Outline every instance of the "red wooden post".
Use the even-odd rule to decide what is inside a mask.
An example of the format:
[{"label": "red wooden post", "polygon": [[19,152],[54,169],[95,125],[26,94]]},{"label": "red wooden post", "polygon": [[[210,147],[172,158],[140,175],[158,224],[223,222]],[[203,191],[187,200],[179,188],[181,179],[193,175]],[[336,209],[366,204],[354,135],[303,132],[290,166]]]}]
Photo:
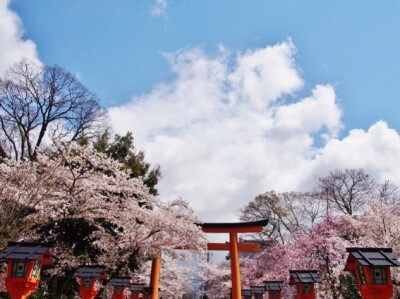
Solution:
[{"label": "red wooden post", "polygon": [[237,241],[237,233],[232,233],[231,231],[230,236],[230,256],[231,268],[232,290],[232,298],[241,298],[241,281],[240,276],[239,261]]},{"label": "red wooden post", "polygon": [[158,299],[159,283],[160,276],[161,260],[161,251],[157,256],[152,259],[151,277],[150,282],[151,294],[148,299]]},{"label": "red wooden post", "polygon": [[10,242],[7,247],[0,255],[0,260],[3,259],[7,260],[8,269],[7,270],[7,276],[5,284],[8,292],[12,299],[26,299],[30,294],[36,290],[40,280],[40,273],[43,266],[52,266],[52,263],[48,246],[44,244],[32,243],[24,243]]}]

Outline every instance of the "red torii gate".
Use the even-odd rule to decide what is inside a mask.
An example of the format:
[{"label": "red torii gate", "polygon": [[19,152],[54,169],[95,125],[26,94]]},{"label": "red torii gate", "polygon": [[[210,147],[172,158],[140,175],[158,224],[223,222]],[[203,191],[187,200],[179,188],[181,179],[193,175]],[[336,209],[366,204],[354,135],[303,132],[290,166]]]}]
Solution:
[{"label": "red torii gate", "polygon": [[230,241],[223,243],[208,243],[208,250],[219,250],[229,251],[230,255],[231,267],[232,293],[232,299],[241,299],[241,284],[239,264],[239,256],[238,252],[241,251],[256,252],[260,250],[260,244],[247,244],[238,242],[237,233],[252,233],[261,232],[264,226],[268,225],[268,219],[258,221],[237,223],[204,223],[200,225],[204,233],[229,233]]},{"label": "red torii gate", "polygon": [[[230,242],[220,243],[207,243],[207,250],[230,251],[231,268],[232,290],[232,299],[241,299],[241,286],[238,251],[256,252],[260,250],[260,244],[247,244],[238,242],[237,233],[250,233],[261,232],[263,227],[268,224],[268,219],[258,221],[237,223],[207,223],[199,224],[202,228],[203,232],[208,233],[229,233],[230,237]],[[151,293],[149,297],[151,299],[158,299],[158,292],[160,275],[161,257],[161,251],[157,256],[152,259],[152,264],[150,284]],[[176,248],[180,250],[185,248]]]}]

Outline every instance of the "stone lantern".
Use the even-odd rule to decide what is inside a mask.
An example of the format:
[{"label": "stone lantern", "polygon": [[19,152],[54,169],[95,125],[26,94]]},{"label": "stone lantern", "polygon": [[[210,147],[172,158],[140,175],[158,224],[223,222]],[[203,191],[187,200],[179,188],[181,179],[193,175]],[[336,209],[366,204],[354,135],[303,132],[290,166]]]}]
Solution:
[{"label": "stone lantern", "polygon": [[113,294],[112,299],[126,299],[126,292],[128,288],[129,288],[131,283],[130,278],[124,277],[117,277],[110,280],[109,285],[113,287]]},{"label": "stone lantern", "polygon": [[36,290],[40,280],[40,273],[43,266],[52,266],[52,260],[51,260],[49,248],[46,244],[32,243],[10,242],[5,250],[0,253],[0,260],[6,260],[8,265],[7,270],[7,277],[5,283],[8,292],[12,299],[26,299],[30,294]]},{"label": "stone lantern", "polygon": [[290,270],[290,278],[289,285],[296,285],[297,289],[297,294],[296,299],[312,299],[316,298],[315,283],[320,283],[321,279],[319,275],[316,270]]},{"label": "stone lantern", "polygon": [[391,279],[391,274],[390,267],[396,267],[400,266],[400,262],[392,255],[392,248],[346,248],[349,254],[344,271],[351,271],[355,274],[361,295],[366,299],[388,299],[393,297],[393,285]]},{"label": "stone lantern", "polygon": [[82,299],[93,299],[97,295],[100,290],[101,286],[101,281],[106,280],[105,268],[104,266],[94,265],[80,265],[74,275],[77,279],[79,286],[79,293]]},{"label": "stone lantern", "polygon": [[284,282],[282,281],[264,281],[265,285],[265,289],[268,293],[268,298],[279,299],[283,298],[282,297],[282,292],[284,289]]}]

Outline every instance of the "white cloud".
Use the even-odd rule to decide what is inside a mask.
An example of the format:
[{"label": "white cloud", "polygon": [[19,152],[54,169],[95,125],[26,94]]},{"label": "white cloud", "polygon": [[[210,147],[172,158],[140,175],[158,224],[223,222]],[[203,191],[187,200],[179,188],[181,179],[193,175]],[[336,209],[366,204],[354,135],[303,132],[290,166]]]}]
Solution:
[{"label": "white cloud", "polygon": [[334,139],[329,141],[317,156],[315,160],[317,167],[316,171],[318,172],[332,166],[336,168],[357,168],[361,167],[366,169],[370,173],[374,175],[377,180],[382,181],[389,179],[400,186],[400,160],[398,157],[400,150],[400,136],[396,130],[389,128],[385,121],[380,120],[373,125],[366,131],[359,129],[351,130],[348,135],[342,140]]},{"label": "white cloud", "polygon": [[258,49],[254,51],[249,50],[245,53],[237,58],[237,63],[233,72],[229,75],[229,79],[232,85],[231,96],[234,100],[244,99],[252,102],[256,109],[263,108],[278,99],[284,94],[289,94],[299,89],[304,84],[298,73],[293,60],[293,55],[295,52],[295,48],[292,42],[288,41],[277,45],[273,47],[267,47],[263,49]]},{"label": "white cloud", "polygon": [[[135,97],[128,104],[110,109],[109,114],[116,132],[122,134],[129,130],[134,133],[136,145],[146,151],[148,160],[162,166],[163,177],[159,187],[162,198],[172,198],[180,196],[189,201],[199,216],[206,221],[227,221],[236,220],[237,210],[258,194],[268,190],[289,191],[309,188],[316,174],[325,174],[329,170],[345,167],[364,167],[378,176],[400,184],[400,177],[396,176],[398,165],[391,161],[399,151],[400,141],[398,134],[383,122],[378,122],[366,132],[361,130],[351,131],[349,135],[341,141],[337,136],[342,127],[341,118],[342,114],[334,89],[331,85],[316,85],[308,97],[287,101],[294,98],[304,84],[294,60],[296,50],[291,40],[272,46],[251,50],[231,56],[224,49],[216,56],[207,56],[201,48],[182,50],[166,56],[177,79],[157,85],[150,93]],[[326,143],[316,147],[314,137],[322,138]]]},{"label": "white cloud", "polygon": [[151,9],[151,14],[155,16],[159,16],[163,14],[165,14],[167,7],[167,0],[156,0],[156,1]]},{"label": "white cloud", "polygon": [[22,40],[23,33],[22,24],[20,19],[17,14],[10,10],[9,7],[10,0],[1,0],[0,3],[0,75],[11,66],[22,59],[27,58],[34,61],[39,62],[37,57],[36,46],[31,40]]}]

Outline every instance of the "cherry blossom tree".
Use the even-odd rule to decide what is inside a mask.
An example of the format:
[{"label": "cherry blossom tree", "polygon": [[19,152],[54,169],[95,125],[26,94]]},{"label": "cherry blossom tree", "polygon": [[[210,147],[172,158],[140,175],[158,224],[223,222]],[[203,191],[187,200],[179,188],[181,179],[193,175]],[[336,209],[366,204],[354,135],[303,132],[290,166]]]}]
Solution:
[{"label": "cherry blossom tree", "polygon": [[[159,296],[163,298],[180,298],[192,288],[192,281],[195,272],[195,268],[188,266],[182,261],[186,259],[186,255],[178,254],[173,251],[163,251],[162,256],[161,263],[159,287],[160,289]],[[135,281],[144,283],[149,286],[151,271],[151,260],[142,265],[139,273],[135,274]]]},{"label": "cherry blossom tree", "polygon": [[[398,191],[398,187],[387,181],[380,185],[373,180],[363,169],[332,170],[327,177],[318,177],[318,185],[313,192],[299,193],[294,192],[278,194],[274,192],[267,192],[258,196],[241,210],[243,220],[258,220],[266,217],[270,217],[269,233],[263,235],[270,239],[272,245],[256,256],[243,261],[242,276],[244,285],[256,285],[265,280],[284,280],[288,283],[289,275],[289,270],[304,269],[317,269],[322,276],[322,283],[318,286],[320,298],[360,298],[352,276],[343,271],[347,257],[346,247],[392,247],[395,256],[400,257],[400,207]],[[392,272],[395,285],[400,283],[400,271],[395,267]],[[288,287],[285,292],[288,297],[292,296],[293,288]]]},{"label": "cherry blossom tree", "polygon": [[[254,259],[249,259],[245,261],[242,270],[243,279],[245,284],[249,285],[260,284],[266,280],[285,280],[288,284],[289,276],[289,270],[308,269],[318,270],[322,277],[322,283],[318,286],[319,290],[319,296],[322,298],[340,298],[340,281],[343,269],[347,258],[346,247],[350,247],[352,239],[349,239],[353,231],[352,225],[340,218],[329,216],[311,228],[298,228],[292,231],[285,244],[279,243],[263,251]],[[288,287],[285,292],[288,297],[294,291]]]},{"label": "cherry blossom tree", "polygon": [[202,290],[203,288],[203,295],[206,295],[210,298],[221,298],[221,296],[227,295],[230,293],[231,283],[231,276],[230,263],[227,261],[221,261],[214,264],[213,263],[203,262],[201,266],[202,270],[199,274],[200,279],[203,281]]},{"label": "cherry blossom tree", "polygon": [[[384,198],[380,198],[369,201],[368,205],[363,214],[358,217],[345,217],[345,219],[357,234],[357,244],[366,247],[387,247],[392,248],[394,257],[400,258],[400,203],[397,201],[388,201]],[[391,268],[392,278],[395,282],[395,286],[400,284],[400,271],[396,268]]]},{"label": "cherry blossom tree", "polygon": [[0,164],[0,249],[4,249],[10,239],[15,241],[28,233],[35,222],[40,221],[39,217],[44,216],[36,214],[36,210],[40,204],[50,198],[52,193],[48,186],[56,184],[55,173],[59,167],[48,167],[46,171],[40,171],[39,167],[37,163],[21,162],[7,159]]},{"label": "cherry blossom tree", "polygon": [[[327,216],[311,228],[298,227],[292,230],[285,243],[277,243],[263,251],[254,258],[245,260],[241,269],[244,284],[249,285],[259,284],[266,280],[283,280],[287,282],[289,270],[302,269],[316,269],[322,275],[322,283],[318,285],[319,298],[341,298],[347,293],[351,293],[350,298],[360,298],[350,275],[343,271],[348,255],[346,251],[346,247],[388,247],[393,249],[394,256],[400,257],[400,204],[396,201],[388,201],[383,198],[368,200],[362,214],[356,215]],[[400,280],[400,271],[396,268],[392,268],[392,278],[397,285]],[[289,288],[285,291],[287,296],[291,296],[293,289]]]},{"label": "cherry blossom tree", "polygon": [[[22,202],[21,207],[30,212],[20,217],[28,224],[28,229],[21,230],[15,234],[28,241],[39,241],[53,243],[52,250],[55,257],[55,267],[50,273],[49,288],[59,287],[62,282],[70,283],[65,277],[70,276],[77,265],[83,263],[96,263],[106,265],[112,274],[128,275],[138,269],[143,260],[156,255],[162,249],[172,249],[179,246],[201,252],[205,248],[206,240],[200,228],[195,224],[200,222],[186,202],[180,199],[166,203],[151,194],[141,178],[132,178],[120,163],[88,147],[59,142],[43,153],[38,153],[36,162],[11,162],[4,166],[10,173],[9,177],[15,176],[19,178],[8,182],[7,189],[3,196],[8,201],[17,203]],[[26,190],[23,194],[19,189],[23,178]],[[37,195],[29,196],[36,191]],[[14,236],[8,239],[17,240]],[[40,182],[38,187],[35,182]]]}]

